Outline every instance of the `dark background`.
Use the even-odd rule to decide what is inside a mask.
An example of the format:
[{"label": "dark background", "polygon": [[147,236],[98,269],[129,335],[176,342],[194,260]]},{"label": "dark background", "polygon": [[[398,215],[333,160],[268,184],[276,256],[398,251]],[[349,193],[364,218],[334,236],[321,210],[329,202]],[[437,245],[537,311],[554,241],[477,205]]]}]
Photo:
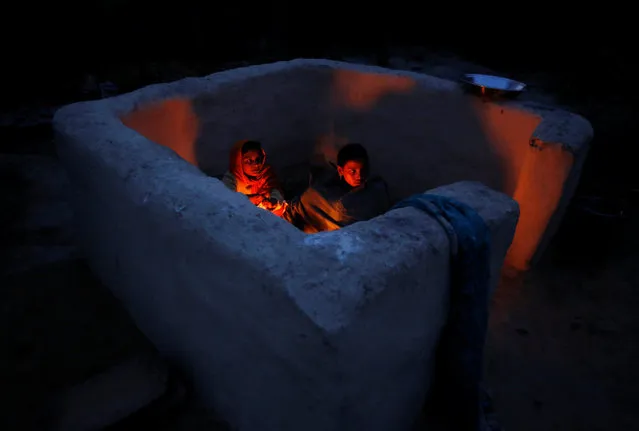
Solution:
[{"label": "dark background", "polygon": [[[592,231],[612,228],[620,213],[636,208],[639,195],[639,174],[633,155],[639,120],[634,104],[637,95],[635,33],[632,9],[604,4],[512,3],[501,4],[444,2],[434,3],[397,1],[388,3],[231,2],[225,3],[188,0],[173,2],[110,0],[85,3],[67,1],[43,3],[15,3],[4,7],[0,34],[4,42],[0,84],[0,111],[5,113],[34,106],[55,106],[100,96],[86,90],[86,77],[93,76],[97,82],[113,81],[121,93],[153,83],[209,74],[240,62],[259,63],[303,57],[340,58],[351,55],[374,57],[383,66],[396,47],[419,46],[434,54],[450,53],[515,79],[533,75],[543,77],[543,90],[591,121],[596,133],[574,202],[584,196],[589,205],[595,202],[595,212],[613,216],[572,218],[574,204],[563,223],[579,231],[582,222],[597,222],[582,228]],[[31,139],[40,142],[52,133],[48,124],[25,132],[24,128],[6,127],[0,133],[0,151],[15,152],[17,142]],[[608,233],[602,231],[599,239],[609,241]]]},{"label": "dark background", "polygon": [[[512,78],[539,76],[543,90],[591,121],[596,132],[578,189],[557,236],[529,290],[522,289],[527,303],[536,304],[534,295],[541,295],[538,308],[531,307],[540,327],[553,316],[568,317],[585,302],[597,312],[607,303],[612,317],[629,321],[627,328],[601,338],[583,358],[597,371],[614,377],[616,369],[625,372],[619,381],[636,388],[636,354],[625,341],[636,338],[637,269],[636,258],[639,242],[639,170],[634,157],[639,116],[635,107],[637,56],[634,13],[628,8],[609,6],[600,2],[589,9],[587,4],[506,3],[499,5],[447,2],[441,4],[400,2],[359,4],[303,3],[219,3],[188,0],[176,2],[105,0],[98,2],[27,2],[3,4],[0,13],[0,115],[14,119],[0,129],[0,205],[0,252],[10,255],[25,244],[46,247],[67,243],[64,225],[35,229],[21,225],[33,202],[47,195],[44,190],[58,169],[47,108],[100,96],[85,86],[87,76],[115,83],[121,92],[187,75],[206,75],[242,62],[257,63],[301,57],[341,58],[345,56],[375,57],[382,66],[397,47],[421,46],[431,53],[453,54]],[[82,260],[40,267],[0,280],[0,298],[7,329],[0,340],[0,351],[10,353],[0,358],[0,378],[9,402],[0,416],[13,424],[2,429],[29,429],[24,422],[33,416],[32,401],[86,378],[138,350],[141,336],[105,288],[100,286]],[[43,121],[25,126],[21,112],[45,112]],[[28,181],[29,173],[42,168],[51,165],[33,184]],[[606,359],[615,348],[625,362],[621,365]],[[518,371],[531,367],[520,362],[513,360]],[[514,351],[521,350],[521,345],[507,337]],[[626,410],[636,410],[636,396]],[[547,329],[554,335],[560,326]],[[512,303],[503,309],[517,310]],[[50,205],[53,220],[56,206]]]},{"label": "dark background", "polygon": [[58,105],[94,96],[82,93],[83,79],[91,74],[99,81],[114,81],[122,92],[167,79],[150,66],[159,62],[176,61],[193,75],[206,75],[238,61],[264,62],[302,57],[338,58],[343,55],[374,55],[383,66],[392,48],[400,46],[422,46],[433,52],[449,52],[516,78],[519,73],[547,75],[545,91],[569,101],[571,105],[597,105],[600,112],[607,104],[625,108],[607,116],[603,124],[589,112],[580,112],[592,121],[596,135],[578,193],[624,195],[639,184],[632,154],[633,139],[638,134],[634,102],[637,91],[635,82],[637,54],[632,10],[605,5],[519,4],[412,3],[408,2],[374,3],[222,3],[187,0],[175,2],[103,0],[95,3],[62,2],[39,4],[14,4],[3,11],[6,25],[2,27],[5,42],[0,110],[6,111],[33,103]]},{"label": "dark background", "polygon": [[[600,4],[591,7],[587,4],[572,5],[531,3],[507,3],[501,4],[444,2],[440,4],[420,2],[358,3],[261,2],[256,4],[240,2],[223,3],[188,0],[177,2],[104,0],[97,2],[80,2],[21,3],[3,7],[4,24],[1,31],[4,44],[1,109],[33,101],[63,103],[80,98],[79,89],[85,75],[92,74],[105,81],[117,69],[119,74],[134,67],[143,71],[118,83],[123,91],[154,81],[153,72],[144,69],[144,63],[170,60],[178,61],[198,74],[207,74],[232,61],[260,62],[299,57],[331,57],[347,54],[376,54],[382,64],[389,49],[396,46],[418,45],[437,51],[451,51],[470,61],[515,74],[519,69],[553,75],[558,87],[547,89],[573,99],[588,95],[606,102],[631,104],[637,92],[635,83],[636,53],[631,9]],[[635,126],[628,121],[628,136],[634,136]],[[611,147],[604,157],[619,150]]]}]

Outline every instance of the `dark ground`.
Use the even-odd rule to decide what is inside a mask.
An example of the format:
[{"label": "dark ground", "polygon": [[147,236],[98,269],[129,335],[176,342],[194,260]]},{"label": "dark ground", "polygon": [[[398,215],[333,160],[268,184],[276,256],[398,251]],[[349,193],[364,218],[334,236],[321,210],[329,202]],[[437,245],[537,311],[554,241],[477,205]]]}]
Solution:
[{"label": "dark ground", "polygon": [[[498,415],[507,430],[560,430],[565,431],[625,430],[638,429],[639,374],[637,370],[639,321],[639,251],[639,182],[630,149],[634,144],[639,116],[634,106],[635,95],[619,85],[600,85],[595,82],[621,82],[632,73],[618,52],[571,50],[568,60],[557,50],[532,64],[516,57],[505,60],[493,51],[478,52],[457,47],[456,52],[487,69],[464,62],[443,50],[399,50],[388,59],[374,50],[362,49],[362,56],[372,61],[420,63],[423,71],[447,77],[459,72],[492,70],[533,84],[532,96],[563,105],[591,120],[597,134],[576,196],[550,249],[535,270],[518,279],[504,279],[494,300],[487,351],[487,382],[494,395]],[[92,275],[74,244],[72,215],[66,201],[67,183],[56,157],[48,120],[55,105],[97,96],[96,86],[86,85],[87,93],[81,91],[91,73],[98,82],[113,81],[124,91],[154,82],[168,81],[186,75],[203,75],[223,67],[222,62],[124,62],[109,64],[103,61],[98,66],[68,67],[39,81],[14,100],[5,98],[0,133],[0,188],[3,204],[1,216],[0,318],[4,329],[0,338],[0,379],[1,385],[0,430],[43,429],[36,423],[41,402],[60,389],[80,381],[137,352],[150,348],[116,300]],[[217,429],[198,407],[190,404],[173,413],[165,410],[150,426],[155,429]]]}]

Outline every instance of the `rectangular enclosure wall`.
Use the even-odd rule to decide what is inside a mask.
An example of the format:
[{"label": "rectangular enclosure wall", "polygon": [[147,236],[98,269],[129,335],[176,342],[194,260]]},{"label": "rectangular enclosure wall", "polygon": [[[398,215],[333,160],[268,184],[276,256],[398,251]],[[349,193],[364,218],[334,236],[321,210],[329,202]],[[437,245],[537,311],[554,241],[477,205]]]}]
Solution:
[{"label": "rectangular enclosure wall", "polygon": [[177,91],[165,101],[152,106],[142,106],[136,112],[123,116],[124,123],[153,140],[174,149],[178,154],[211,175],[220,175],[227,169],[229,147],[239,139],[258,139],[265,145],[271,162],[281,170],[304,161],[322,159],[333,161],[340,146],[347,142],[361,142],[370,151],[374,170],[388,181],[393,198],[399,199],[430,188],[463,180],[474,180],[514,197],[521,207],[521,220],[507,260],[510,265],[523,270],[539,255],[554,232],[575,187],[592,133],[591,125],[579,116],[557,109],[516,102],[494,103],[463,94],[456,83],[420,74],[321,60],[299,60],[236,70],[211,76],[215,83],[210,93],[187,95]]},{"label": "rectangular enclosure wall", "polygon": [[[281,99],[273,85],[282,72],[291,86],[295,82],[287,73],[299,67],[321,86],[335,66],[315,63],[294,62],[232,71],[211,77],[149,87],[114,98],[71,105],[58,111],[54,120],[58,153],[72,180],[79,238],[93,270],[122,302],[139,327],[165,357],[172,358],[191,379],[199,396],[236,430],[316,431],[337,430],[410,431],[429,391],[437,344],[447,320],[451,288],[451,242],[438,220],[415,208],[400,209],[337,231],[306,235],[282,219],[256,207],[195,166],[211,172],[224,171],[227,145],[249,129],[271,149],[274,162],[283,167],[309,155],[319,143],[308,135],[324,136],[332,126],[313,117],[328,119],[333,108],[330,99],[296,107],[294,99]],[[459,182],[431,190],[432,194],[453,198],[475,209],[490,230],[490,290],[495,288],[506,251],[511,243],[519,213],[516,201],[477,182]],[[270,94],[286,115],[267,121],[272,105],[248,104],[240,98]],[[373,140],[370,151],[382,170],[387,147]],[[398,196],[411,191],[389,173]],[[302,80],[294,90],[301,92],[310,82]],[[229,116],[228,122],[219,122],[212,114]],[[290,155],[285,145],[299,144]],[[261,80],[272,85],[253,88]],[[299,93],[300,101],[312,95]]]}]

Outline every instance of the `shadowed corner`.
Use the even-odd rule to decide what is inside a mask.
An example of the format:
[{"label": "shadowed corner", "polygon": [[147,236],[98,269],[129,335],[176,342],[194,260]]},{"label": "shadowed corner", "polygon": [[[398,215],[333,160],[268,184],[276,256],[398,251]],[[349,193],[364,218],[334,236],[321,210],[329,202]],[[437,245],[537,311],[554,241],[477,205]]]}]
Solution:
[{"label": "shadowed corner", "polygon": [[27,193],[28,186],[28,182],[17,168],[10,163],[7,164],[3,163],[3,169],[0,169],[0,190],[4,191],[2,195],[4,199],[5,210],[0,213],[0,277],[9,272],[9,268],[6,262],[10,261],[9,256],[10,247],[14,244],[20,243],[23,239],[18,231],[16,233],[16,226],[25,219],[27,212],[27,202],[20,197]]}]

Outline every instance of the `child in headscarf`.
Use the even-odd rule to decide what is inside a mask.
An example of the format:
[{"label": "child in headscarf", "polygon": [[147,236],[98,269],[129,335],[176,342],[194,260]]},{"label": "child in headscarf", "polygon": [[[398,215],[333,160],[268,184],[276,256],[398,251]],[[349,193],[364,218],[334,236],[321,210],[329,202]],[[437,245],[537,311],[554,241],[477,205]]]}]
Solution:
[{"label": "child in headscarf", "polygon": [[229,189],[246,195],[252,203],[259,207],[270,211],[279,216],[283,213],[286,206],[278,180],[272,167],[266,163],[266,153],[259,141],[244,140],[235,143],[230,152],[229,169],[223,176],[223,182]]}]

